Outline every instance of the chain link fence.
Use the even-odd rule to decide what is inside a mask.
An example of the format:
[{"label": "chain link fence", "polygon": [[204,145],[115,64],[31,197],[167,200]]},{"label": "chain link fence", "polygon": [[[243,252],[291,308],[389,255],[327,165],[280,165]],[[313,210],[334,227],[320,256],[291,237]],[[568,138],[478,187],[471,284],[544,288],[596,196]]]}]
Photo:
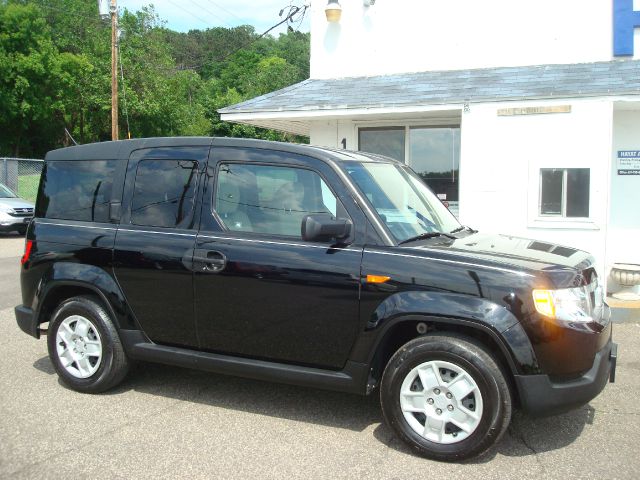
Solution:
[{"label": "chain link fence", "polygon": [[4,157],[0,157],[0,182],[8,187],[15,192],[23,199],[35,202],[36,197],[43,165],[43,160],[35,159],[24,159]]}]

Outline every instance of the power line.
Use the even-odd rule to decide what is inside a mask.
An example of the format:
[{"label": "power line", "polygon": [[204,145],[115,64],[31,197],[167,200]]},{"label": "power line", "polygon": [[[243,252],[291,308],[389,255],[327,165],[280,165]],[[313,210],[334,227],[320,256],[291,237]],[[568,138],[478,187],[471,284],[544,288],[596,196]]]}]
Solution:
[{"label": "power line", "polygon": [[65,15],[70,15],[75,16],[80,18],[89,19],[102,23],[102,21],[97,13],[94,15],[81,13],[70,10],[63,9],[55,7],[51,5],[45,4],[38,4],[37,7],[42,8],[61,13]]},{"label": "power line", "polygon": [[[220,57],[213,59],[213,61],[222,62],[239,51],[248,47],[264,37],[272,31],[285,23],[290,22],[298,27],[304,20],[308,7],[306,4],[301,7],[295,6],[289,1],[289,5],[280,10],[280,16],[286,12],[285,17],[280,21],[254,38],[228,53]],[[88,15],[59,8],[45,4],[40,4],[41,7],[67,15],[68,14],[81,18],[93,20],[97,23],[105,23],[100,20],[99,15]],[[171,0],[168,0],[171,4],[187,13],[205,25],[211,27],[211,23],[207,22],[196,14]],[[206,64],[195,65],[168,69],[163,70],[194,70],[202,67]],[[210,0],[204,0],[209,1],[222,9],[239,18],[227,10]],[[230,28],[239,28],[234,26]]]},{"label": "power line", "polygon": [[170,3],[181,10],[182,10],[190,15],[195,18],[202,23],[208,26],[210,26],[210,22],[207,22],[197,15],[182,6],[175,3],[171,0],[166,0]]},{"label": "power line", "polygon": [[247,24],[246,20],[239,17],[229,10],[228,10],[222,6],[212,0],[205,0],[219,8],[219,9],[224,11],[244,23]]},{"label": "power line", "polygon": [[[308,2],[304,4],[304,7],[302,15],[300,15],[300,17],[294,29],[299,31],[300,27],[303,22],[305,18],[305,14],[307,10],[307,9],[310,4]],[[291,1],[289,6],[291,7]]]},{"label": "power line", "polygon": [[[287,22],[295,22],[294,18],[301,10],[301,20],[303,19],[308,7],[306,4],[301,7],[290,5],[284,8],[280,12],[280,17],[287,9],[289,10],[283,19],[256,37],[247,42],[221,57],[214,59],[214,61],[222,62],[239,51],[253,44],[281,25]],[[181,68],[181,70],[194,70],[202,67],[206,64],[200,64]]]},{"label": "power line", "polygon": [[231,28],[233,28],[233,26],[221,17],[220,17],[216,14],[210,10],[204,7],[199,4],[194,0],[188,0],[198,8],[208,13],[215,18],[216,18]]},{"label": "power line", "polygon": [[265,36],[273,30],[286,22],[293,21],[293,17],[295,17],[300,11],[302,8],[302,17],[303,17],[308,7],[305,5],[302,7],[292,6],[286,7],[280,11],[280,17],[288,7],[289,11],[284,19],[274,25],[255,38],[234,50],[226,55],[217,61],[223,61],[238,51],[245,48],[259,40]]}]

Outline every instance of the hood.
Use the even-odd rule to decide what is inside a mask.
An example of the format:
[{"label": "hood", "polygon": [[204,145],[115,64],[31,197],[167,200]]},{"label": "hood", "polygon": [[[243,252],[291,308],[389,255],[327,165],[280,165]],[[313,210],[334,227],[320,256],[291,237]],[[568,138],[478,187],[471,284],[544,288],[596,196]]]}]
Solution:
[{"label": "hood", "polygon": [[440,237],[435,239],[417,242],[401,246],[409,249],[454,254],[459,258],[473,259],[476,263],[485,263],[533,271],[576,270],[581,271],[593,265],[593,258],[589,253],[573,248],[542,241],[513,236],[475,233],[456,240]]},{"label": "hood", "polygon": [[14,208],[35,208],[33,203],[20,198],[0,198],[0,204]]}]

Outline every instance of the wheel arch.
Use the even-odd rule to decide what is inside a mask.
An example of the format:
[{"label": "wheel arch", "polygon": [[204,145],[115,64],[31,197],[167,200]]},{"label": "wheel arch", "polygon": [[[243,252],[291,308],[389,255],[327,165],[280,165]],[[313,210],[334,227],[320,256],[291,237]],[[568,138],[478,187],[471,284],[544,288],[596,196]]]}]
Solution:
[{"label": "wheel arch", "polygon": [[42,295],[35,313],[37,326],[43,323],[49,322],[51,316],[60,303],[70,298],[78,296],[90,296],[97,297],[102,305],[113,319],[117,328],[120,329],[122,325],[122,315],[118,314],[104,292],[96,286],[88,283],[75,280],[59,280],[48,283]]}]

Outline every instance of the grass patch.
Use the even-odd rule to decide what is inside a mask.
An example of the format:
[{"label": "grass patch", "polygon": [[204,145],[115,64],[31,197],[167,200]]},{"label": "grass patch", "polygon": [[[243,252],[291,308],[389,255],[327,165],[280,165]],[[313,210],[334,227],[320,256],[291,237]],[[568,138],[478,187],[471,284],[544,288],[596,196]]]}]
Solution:
[{"label": "grass patch", "polygon": [[40,174],[35,174],[33,175],[22,175],[18,177],[18,189],[17,194],[22,198],[29,201],[35,202],[37,194],[40,178]]}]

